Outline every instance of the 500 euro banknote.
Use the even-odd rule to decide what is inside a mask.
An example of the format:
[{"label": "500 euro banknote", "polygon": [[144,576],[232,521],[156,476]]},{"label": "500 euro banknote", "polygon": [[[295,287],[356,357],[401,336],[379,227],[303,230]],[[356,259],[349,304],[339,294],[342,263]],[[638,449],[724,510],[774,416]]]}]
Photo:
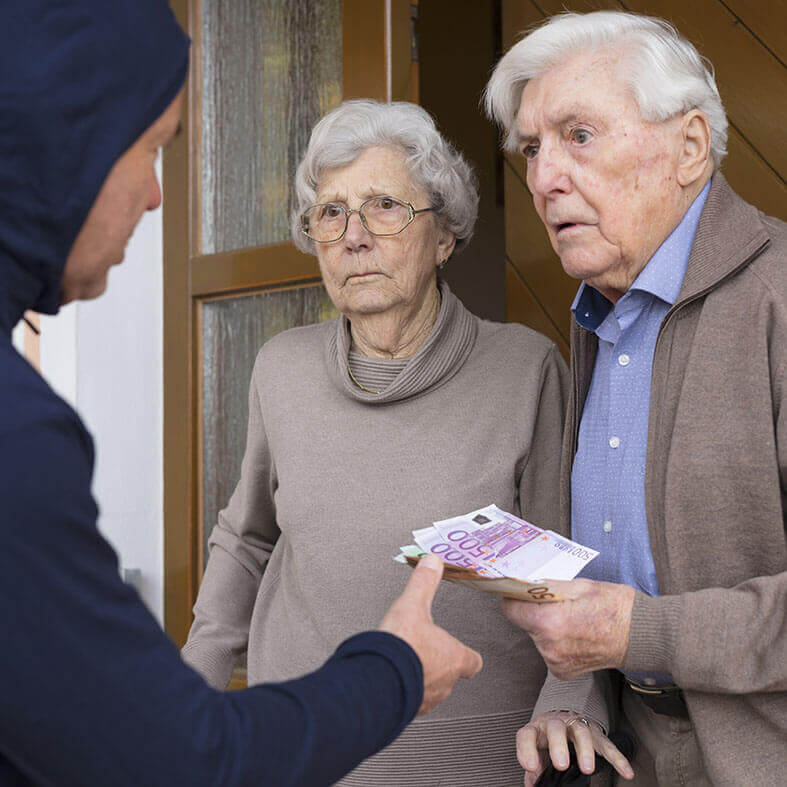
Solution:
[{"label": "500 euro banknote", "polygon": [[568,580],[576,576],[598,553],[548,530],[544,530],[492,505],[464,515],[435,522],[432,526],[412,532],[416,544],[403,547],[395,560],[413,565],[426,553],[438,554],[445,562],[444,579],[483,591],[505,596],[539,602],[562,600],[559,590],[550,580]]}]

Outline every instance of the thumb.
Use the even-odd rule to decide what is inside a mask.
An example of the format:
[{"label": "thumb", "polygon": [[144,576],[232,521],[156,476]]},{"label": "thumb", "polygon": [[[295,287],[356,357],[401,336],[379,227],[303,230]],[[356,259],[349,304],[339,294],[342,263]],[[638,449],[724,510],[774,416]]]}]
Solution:
[{"label": "thumb", "polygon": [[431,611],[431,605],[443,574],[443,562],[437,555],[427,555],[421,558],[403,592],[401,598],[424,608],[429,614]]},{"label": "thumb", "polygon": [[473,677],[483,668],[483,660],[481,656],[477,651],[466,646],[462,645],[463,651],[463,657],[460,669],[460,677],[468,679]]}]

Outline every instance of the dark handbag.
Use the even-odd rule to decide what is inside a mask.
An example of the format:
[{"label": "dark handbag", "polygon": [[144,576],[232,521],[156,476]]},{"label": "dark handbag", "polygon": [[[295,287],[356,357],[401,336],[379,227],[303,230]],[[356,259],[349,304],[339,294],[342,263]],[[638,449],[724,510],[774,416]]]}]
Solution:
[{"label": "dark handbag", "polygon": [[[550,762],[537,781],[535,787],[589,787],[591,776],[580,772],[577,757],[573,744],[569,743],[570,764],[564,772],[559,770]],[[610,740],[631,763],[636,749],[635,742],[631,736],[623,732],[616,732],[609,735]],[[592,774],[595,775],[607,771],[612,767],[602,756],[596,754],[596,768]]]}]

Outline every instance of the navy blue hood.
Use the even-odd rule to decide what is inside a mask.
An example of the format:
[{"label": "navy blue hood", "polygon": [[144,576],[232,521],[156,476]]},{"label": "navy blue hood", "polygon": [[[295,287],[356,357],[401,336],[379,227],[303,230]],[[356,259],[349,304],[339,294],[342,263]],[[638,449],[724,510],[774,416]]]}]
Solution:
[{"label": "navy blue hood", "polygon": [[112,165],[173,101],[184,82],[187,73],[189,40],[177,23],[165,0],[3,0],[0,31],[0,333],[8,335],[27,308],[53,315],[60,307],[62,270],[71,247]]}]

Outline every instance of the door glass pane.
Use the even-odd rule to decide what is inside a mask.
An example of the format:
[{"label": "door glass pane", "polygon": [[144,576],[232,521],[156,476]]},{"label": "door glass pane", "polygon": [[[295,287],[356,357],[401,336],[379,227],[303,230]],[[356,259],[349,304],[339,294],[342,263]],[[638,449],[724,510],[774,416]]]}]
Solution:
[{"label": "door glass pane", "polygon": [[255,294],[203,302],[201,306],[202,328],[202,456],[203,520],[201,524],[203,557],[207,559],[207,541],[219,511],[226,506],[238,480],[246,441],[249,384],[256,355],[263,343],[278,333],[289,328],[331,319],[339,315],[321,283],[305,286],[259,292]]},{"label": "door glass pane", "polygon": [[342,1],[336,0],[201,0],[201,127],[202,253],[211,253],[287,241],[293,173],[307,144],[311,127],[325,113],[340,103],[342,90]]}]

